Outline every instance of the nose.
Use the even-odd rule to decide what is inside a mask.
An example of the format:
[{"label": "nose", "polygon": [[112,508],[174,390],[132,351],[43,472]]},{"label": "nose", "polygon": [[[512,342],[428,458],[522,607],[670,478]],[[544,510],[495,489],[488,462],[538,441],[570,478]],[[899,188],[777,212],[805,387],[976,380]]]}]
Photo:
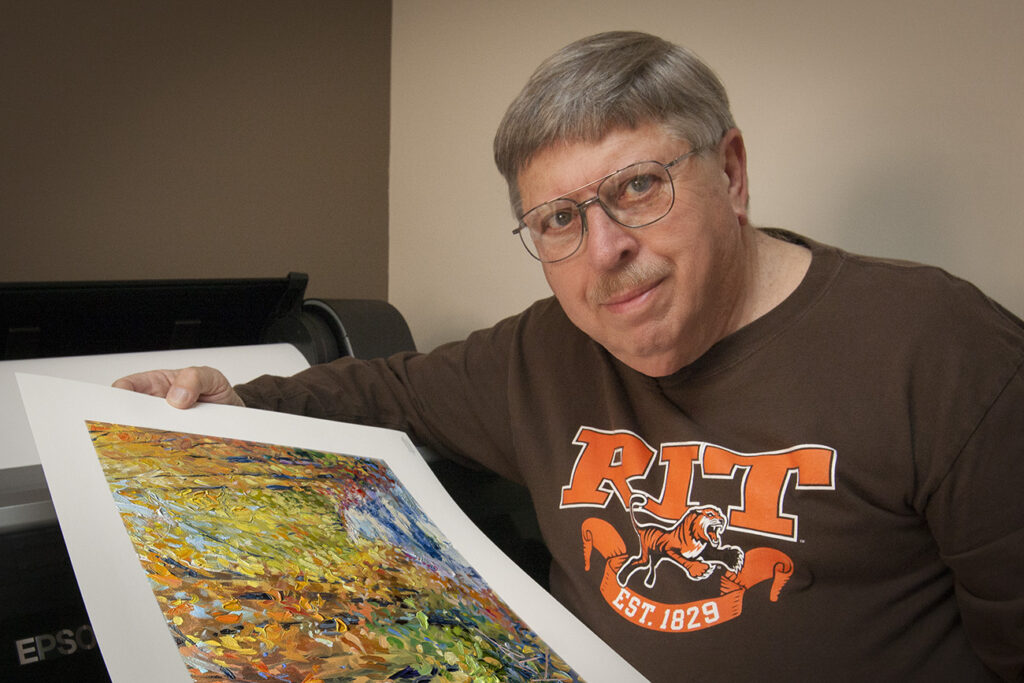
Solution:
[{"label": "nose", "polygon": [[600,203],[588,204],[584,217],[586,229],[584,248],[586,257],[594,267],[603,270],[614,269],[634,257],[639,247],[637,231],[621,225],[611,218]]}]

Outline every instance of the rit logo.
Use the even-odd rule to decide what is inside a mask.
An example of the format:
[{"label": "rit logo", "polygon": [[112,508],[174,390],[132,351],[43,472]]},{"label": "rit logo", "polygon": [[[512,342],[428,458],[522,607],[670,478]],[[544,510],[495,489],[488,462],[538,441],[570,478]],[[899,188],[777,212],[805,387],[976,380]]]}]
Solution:
[{"label": "rit logo", "polygon": [[626,509],[635,491],[633,484],[643,484],[656,464],[664,469],[661,496],[650,498],[643,510],[663,520],[677,520],[689,509],[702,503],[693,499],[694,477],[733,480],[738,488],[740,503],[728,507],[728,529],[793,541],[797,540],[798,516],[786,513],[785,496],[790,489],[835,490],[836,450],[824,446],[804,445],[782,451],[758,453],[739,453],[711,444],[696,442],[663,444],[656,451],[634,433],[627,431],[604,431],[582,426],[572,443],[580,447],[569,484],[562,489],[561,508],[582,507],[606,508],[613,497]]}]

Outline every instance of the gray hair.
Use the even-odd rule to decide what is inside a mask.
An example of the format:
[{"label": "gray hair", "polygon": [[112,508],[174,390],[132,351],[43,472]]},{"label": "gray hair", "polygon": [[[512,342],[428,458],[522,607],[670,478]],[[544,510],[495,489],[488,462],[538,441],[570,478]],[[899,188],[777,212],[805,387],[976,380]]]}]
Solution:
[{"label": "gray hair", "polygon": [[725,88],[711,69],[689,50],[647,33],[618,31],[597,34],[569,44],[542,63],[507,109],[494,138],[494,159],[508,186],[513,210],[518,217],[522,209],[517,177],[539,151],[556,142],[596,142],[616,128],[635,128],[646,123],[664,124],[669,132],[689,142],[693,148],[713,147],[734,124]]}]

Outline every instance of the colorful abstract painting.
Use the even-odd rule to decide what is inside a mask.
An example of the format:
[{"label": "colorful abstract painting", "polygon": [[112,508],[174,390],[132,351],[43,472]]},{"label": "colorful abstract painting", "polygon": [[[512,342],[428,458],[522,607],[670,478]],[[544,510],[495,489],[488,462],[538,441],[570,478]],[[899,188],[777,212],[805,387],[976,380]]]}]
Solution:
[{"label": "colorful abstract painting", "polygon": [[580,677],[525,625],[453,548],[383,461],[267,444],[88,421],[91,437],[119,512],[189,672],[195,681],[549,681],[579,681]]}]

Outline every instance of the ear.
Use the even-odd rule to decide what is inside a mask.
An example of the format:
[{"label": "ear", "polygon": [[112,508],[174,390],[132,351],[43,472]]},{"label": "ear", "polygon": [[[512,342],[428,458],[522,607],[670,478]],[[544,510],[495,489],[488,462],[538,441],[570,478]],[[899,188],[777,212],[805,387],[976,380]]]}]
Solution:
[{"label": "ear", "polygon": [[745,145],[740,131],[735,127],[726,132],[719,144],[719,154],[722,165],[724,176],[728,184],[728,192],[733,210],[740,224],[744,226],[748,225],[749,190],[747,174]]}]

